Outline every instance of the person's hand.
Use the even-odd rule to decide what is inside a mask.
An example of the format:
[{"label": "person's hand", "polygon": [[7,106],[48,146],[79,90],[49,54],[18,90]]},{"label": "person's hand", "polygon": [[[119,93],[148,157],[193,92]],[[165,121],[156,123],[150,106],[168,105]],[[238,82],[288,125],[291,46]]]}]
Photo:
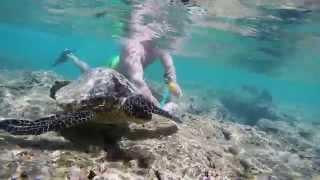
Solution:
[{"label": "person's hand", "polygon": [[182,95],[182,91],[179,85],[175,82],[172,81],[168,83],[168,87],[170,91],[173,95],[177,97],[181,97]]}]

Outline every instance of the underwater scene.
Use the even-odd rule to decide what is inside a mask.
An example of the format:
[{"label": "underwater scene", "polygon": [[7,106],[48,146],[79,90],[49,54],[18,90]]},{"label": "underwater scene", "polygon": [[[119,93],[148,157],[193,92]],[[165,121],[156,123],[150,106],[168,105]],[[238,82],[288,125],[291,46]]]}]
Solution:
[{"label": "underwater scene", "polygon": [[320,0],[114,0],[0,0],[0,179],[48,180],[55,179],[83,180],[87,179],[128,180],[320,180],[320,57]]}]

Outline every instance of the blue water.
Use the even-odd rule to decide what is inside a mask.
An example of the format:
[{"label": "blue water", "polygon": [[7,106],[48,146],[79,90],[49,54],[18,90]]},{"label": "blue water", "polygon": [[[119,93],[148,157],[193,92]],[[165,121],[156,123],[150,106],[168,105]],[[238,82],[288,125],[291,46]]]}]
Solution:
[{"label": "blue water", "polygon": [[[275,103],[280,106],[296,111],[300,111],[308,119],[315,120],[319,119],[320,115],[317,111],[320,104],[320,82],[318,77],[320,66],[319,56],[320,42],[320,14],[317,7],[304,7],[313,11],[305,13],[298,10],[284,10],[271,5],[255,6],[251,4],[248,8],[260,12],[255,18],[242,16],[240,11],[237,18],[226,15],[217,17],[210,14],[205,26],[199,25],[195,22],[189,25],[191,35],[185,44],[185,50],[173,54],[176,66],[178,79],[184,90],[200,89],[219,90],[236,90],[245,85],[253,86],[262,89],[267,89],[271,94]],[[51,15],[46,3],[40,4],[30,3],[26,0],[20,1],[5,0],[0,2],[1,17],[0,22],[0,67],[7,69],[40,70],[53,70],[66,78],[73,79],[79,75],[79,71],[70,63],[54,68],[50,67],[64,47],[75,49],[77,55],[94,67],[103,66],[114,56],[119,54],[121,46],[118,38],[112,37],[112,31],[108,25],[112,25],[125,16],[119,12],[114,12],[113,16],[122,18],[114,19],[107,17],[104,21],[86,17],[81,21],[76,14],[63,14],[65,21],[53,21],[59,14]],[[75,1],[66,1],[74,5],[67,4],[76,12],[84,12],[93,7],[106,6],[99,0],[78,5]],[[162,82],[163,69],[158,61],[146,70],[146,77]],[[117,2],[105,1],[109,4],[117,6]],[[125,11],[129,11],[125,4],[120,5]],[[63,5],[58,8],[67,12]],[[43,15],[39,20],[35,17]]]}]

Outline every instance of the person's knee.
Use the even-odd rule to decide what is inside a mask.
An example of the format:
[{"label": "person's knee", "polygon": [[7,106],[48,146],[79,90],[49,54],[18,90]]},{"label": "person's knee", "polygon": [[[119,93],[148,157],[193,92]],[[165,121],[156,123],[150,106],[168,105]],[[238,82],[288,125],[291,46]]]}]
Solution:
[{"label": "person's knee", "polygon": [[139,55],[143,54],[144,50],[144,48],[142,44],[138,42],[132,41],[128,41],[125,45],[124,47],[125,53],[126,54],[129,56]]}]

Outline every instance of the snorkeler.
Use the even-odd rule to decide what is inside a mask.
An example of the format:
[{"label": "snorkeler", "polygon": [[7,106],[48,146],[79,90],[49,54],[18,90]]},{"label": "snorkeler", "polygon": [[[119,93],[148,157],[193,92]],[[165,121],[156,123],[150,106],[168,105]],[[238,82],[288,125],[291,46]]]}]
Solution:
[{"label": "snorkeler", "polygon": [[163,65],[165,70],[164,78],[172,94],[178,97],[182,95],[181,89],[177,82],[176,77],[176,73],[175,69],[171,55],[167,52],[163,50],[154,47],[152,42],[144,41],[140,42],[135,39],[129,39],[125,44],[120,57],[120,61],[116,69],[121,73],[125,75],[129,80],[137,86],[140,91],[144,95],[155,104],[159,105],[158,100],[153,96],[151,91],[148,86],[144,80],[144,69],[158,58],[159,58]]},{"label": "snorkeler", "polygon": [[[150,89],[144,79],[144,70],[157,59],[160,60],[165,70],[164,77],[166,83],[172,95],[178,97],[182,97],[182,91],[177,81],[175,67],[170,53],[166,50],[157,47],[156,42],[160,35],[154,31],[154,27],[159,27],[158,22],[152,22],[148,24],[143,23],[144,17],[148,16],[153,17],[160,13],[154,9],[159,9],[157,0],[147,0],[142,3],[135,3],[132,1],[131,3],[135,4],[131,14],[131,18],[128,25],[128,38],[123,41],[123,46],[119,61],[113,68],[127,77],[139,90],[143,95],[155,104],[159,106],[160,104],[158,100],[153,95]],[[81,72],[85,72],[89,70],[89,66],[78,58],[69,50],[65,50],[55,64],[61,63],[69,59],[77,66],[80,68]],[[177,108],[176,104],[172,102],[167,102],[163,107],[163,109],[170,110]],[[96,17],[100,17],[103,16],[103,12],[97,14]],[[186,1],[179,2],[185,4]]]},{"label": "snorkeler", "polygon": [[[146,0],[142,2],[144,3],[131,1],[134,6],[128,26],[128,38],[124,40],[119,63],[116,69],[127,77],[131,82],[135,84],[143,95],[157,105],[160,105],[159,101],[153,96],[151,91],[144,79],[144,69],[154,62],[157,58],[160,60],[165,70],[164,79],[172,95],[178,97],[182,97],[182,91],[177,81],[175,67],[171,55],[167,50],[161,49],[156,45],[156,41],[159,37],[159,33],[154,30],[161,26],[158,22],[144,23],[144,17],[155,17],[159,13],[159,9],[163,8],[160,3],[163,3],[156,0]],[[164,109],[171,109],[174,104],[172,103],[167,103],[164,107]],[[185,0],[180,3],[186,4],[186,0]]]},{"label": "snorkeler", "polygon": [[124,41],[119,63],[117,69],[119,72],[123,74],[133,83],[140,89],[141,93],[155,104],[159,105],[158,100],[153,96],[151,91],[147,84],[144,80],[144,69],[154,62],[157,58],[160,60],[165,70],[164,78],[167,84],[172,95],[178,97],[182,96],[182,90],[177,82],[176,73],[175,67],[171,56],[169,52],[163,49],[158,48],[155,42],[157,38],[157,34],[152,27],[159,25],[156,21],[145,25],[144,21],[143,21],[145,17],[154,17],[158,13],[159,5],[157,1],[153,0],[147,0],[142,3],[136,3],[131,13],[131,18],[129,22],[128,29],[128,38]]}]

